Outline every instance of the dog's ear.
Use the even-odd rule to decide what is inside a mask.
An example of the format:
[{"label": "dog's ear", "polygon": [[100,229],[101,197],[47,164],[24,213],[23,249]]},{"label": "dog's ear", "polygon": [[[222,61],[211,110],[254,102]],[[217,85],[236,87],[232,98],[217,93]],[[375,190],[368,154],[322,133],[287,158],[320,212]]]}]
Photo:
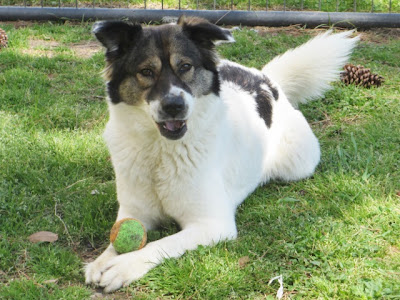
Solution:
[{"label": "dog's ear", "polygon": [[106,57],[108,60],[112,60],[118,56],[122,55],[127,52],[130,47],[132,46],[142,33],[142,27],[137,24],[131,24],[121,21],[101,21],[95,23],[93,27],[92,31],[96,37],[103,45],[106,49]]},{"label": "dog's ear", "polygon": [[178,25],[181,26],[183,31],[189,38],[197,43],[204,48],[211,49],[215,46],[216,42],[222,42],[220,41],[229,42],[233,42],[235,41],[233,37],[229,31],[211,23],[204,19],[196,17],[189,17],[181,16],[178,21]]}]

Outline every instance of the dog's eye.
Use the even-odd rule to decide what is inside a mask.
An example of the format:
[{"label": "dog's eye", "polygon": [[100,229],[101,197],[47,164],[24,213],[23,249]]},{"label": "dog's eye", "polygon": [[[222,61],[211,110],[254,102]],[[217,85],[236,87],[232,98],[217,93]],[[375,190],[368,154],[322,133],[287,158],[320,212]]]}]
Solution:
[{"label": "dog's eye", "polygon": [[154,74],[152,70],[148,69],[143,69],[139,72],[144,76],[149,77],[153,77]]},{"label": "dog's eye", "polygon": [[192,65],[187,63],[183,64],[180,68],[179,71],[183,73],[184,72],[185,72],[189,71],[192,67]]}]

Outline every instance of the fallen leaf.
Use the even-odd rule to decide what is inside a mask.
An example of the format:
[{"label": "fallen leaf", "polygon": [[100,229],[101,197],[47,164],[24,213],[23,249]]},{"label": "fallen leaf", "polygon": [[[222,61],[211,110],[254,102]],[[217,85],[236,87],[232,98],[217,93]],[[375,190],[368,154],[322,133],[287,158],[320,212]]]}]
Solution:
[{"label": "fallen leaf", "polygon": [[33,243],[44,242],[54,242],[58,240],[58,235],[54,233],[46,231],[41,231],[33,234],[28,237],[29,241]]},{"label": "fallen leaf", "polygon": [[396,195],[400,197],[400,190],[398,191],[397,191]]},{"label": "fallen leaf", "polygon": [[243,268],[249,263],[250,259],[248,256],[244,256],[240,258],[239,257],[238,263],[241,269],[242,268]]},{"label": "fallen leaf", "polygon": [[49,279],[51,280],[47,280],[43,282],[43,284],[47,284],[56,283],[58,282],[58,279]]},{"label": "fallen leaf", "polygon": [[299,202],[301,201],[295,198],[289,197],[284,197],[286,198],[282,198],[277,201],[277,203],[288,202]]}]

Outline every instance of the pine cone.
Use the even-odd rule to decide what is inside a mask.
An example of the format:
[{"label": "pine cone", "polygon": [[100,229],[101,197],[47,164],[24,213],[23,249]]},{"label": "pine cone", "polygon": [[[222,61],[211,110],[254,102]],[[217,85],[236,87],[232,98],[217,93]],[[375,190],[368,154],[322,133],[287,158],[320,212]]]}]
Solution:
[{"label": "pine cone", "polygon": [[368,88],[372,86],[379,87],[384,81],[383,77],[376,74],[371,73],[370,69],[364,67],[359,65],[355,66],[351,64],[344,65],[344,70],[341,74],[341,81],[347,85],[351,84],[358,85]]},{"label": "pine cone", "polygon": [[0,29],[0,51],[2,47],[3,48],[7,47],[8,39],[6,32],[1,28]]}]

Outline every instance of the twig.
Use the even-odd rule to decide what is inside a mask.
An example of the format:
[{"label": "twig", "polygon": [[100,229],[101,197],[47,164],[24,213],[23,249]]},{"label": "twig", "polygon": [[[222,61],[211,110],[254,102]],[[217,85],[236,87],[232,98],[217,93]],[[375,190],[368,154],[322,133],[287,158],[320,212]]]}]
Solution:
[{"label": "twig", "polygon": [[70,245],[73,244],[73,240],[65,223],[62,219],[60,215],[58,215],[57,211],[57,207],[58,203],[56,199],[55,198],[54,214],[61,222],[63,224],[64,228],[64,230],[70,243]]}]

